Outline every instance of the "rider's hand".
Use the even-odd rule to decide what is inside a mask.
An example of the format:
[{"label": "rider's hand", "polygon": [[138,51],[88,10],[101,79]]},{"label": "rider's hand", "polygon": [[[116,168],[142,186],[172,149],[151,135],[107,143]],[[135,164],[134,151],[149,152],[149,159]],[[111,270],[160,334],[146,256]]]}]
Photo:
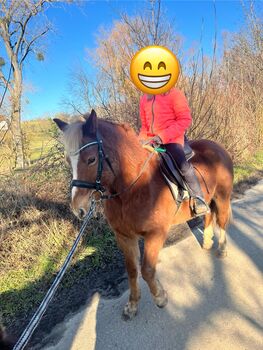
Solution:
[{"label": "rider's hand", "polygon": [[156,136],[146,139],[141,139],[140,142],[142,146],[147,145],[153,146],[157,145],[161,145],[162,143],[162,141],[160,137],[156,135]]},{"label": "rider's hand", "polygon": [[155,144],[160,145],[162,144],[162,142],[161,138],[157,135],[152,138],[152,142]]},{"label": "rider's hand", "polygon": [[149,139],[142,139],[138,141],[142,144],[140,145],[148,145],[152,143],[152,138],[147,138]]},{"label": "rider's hand", "polygon": [[148,143],[148,141],[143,139],[139,140],[139,141],[142,146]]}]

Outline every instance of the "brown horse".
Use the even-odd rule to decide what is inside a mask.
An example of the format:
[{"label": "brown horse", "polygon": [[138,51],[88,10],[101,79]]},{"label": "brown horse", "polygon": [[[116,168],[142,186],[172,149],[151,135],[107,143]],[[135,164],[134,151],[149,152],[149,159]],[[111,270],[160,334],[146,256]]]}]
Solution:
[{"label": "brown horse", "polygon": [[[149,152],[143,149],[134,130],[128,126],[97,119],[96,114],[93,110],[84,122],[80,121],[68,124],[58,119],[54,120],[63,132],[64,142],[68,160],[71,164],[75,182],[72,191],[72,209],[77,216],[82,217],[87,213],[94,190],[104,190],[111,195],[104,200],[104,208],[107,219],[115,233],[118,244],[124,255],[129,280],[130,292],[129,300],[124,309],[123,314],[126,319],[130,319],[136,315],[140,296],[140,291],[137,279],[139,255],[138,242],[139,237],[144,237],[144,254],[141,272],[144,279],[147,283],[157,306],[164,307],[167,303],[167,294],[156,277],[156,265],[159,253],[167,237],[169,230],[172,225],[186,222],[193,217],[189,200],[183,201],[179,210],[159,170],[159,158],[155,155],[147,161],[149,157]],[[233,165],[229,155],[221,146],[214,142],[206,140],[201,140],[190,143],[196,155],[190,160],[199,171],[197,175],[201,184],[206,201],[210,204],[211,212],[204,216],[204,228],[203,249],[211,249],[213,242],[213,222],[214,217],[220,229],[219,245],[217,251],[219,257],[224,257],[226,253],[226,226],[229,220],[231,213],[230,199],[233,181]]]}]

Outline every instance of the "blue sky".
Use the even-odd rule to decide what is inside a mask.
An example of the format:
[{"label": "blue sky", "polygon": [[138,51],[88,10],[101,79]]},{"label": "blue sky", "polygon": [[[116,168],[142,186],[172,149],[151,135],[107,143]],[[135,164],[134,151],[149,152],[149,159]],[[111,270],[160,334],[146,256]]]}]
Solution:
[{"label": "blue sky", "polygon": [[[39,62],[32,58],[27,63],[24,75],[26,86],[33,86],[32,92],[27,92],[25,98],[27,102],[23,108],[22,120],[55,115],[56,112],[67,111],[62,104],[63,98],[67,96],[70,73],[79,62],[92,72],[92,68],[86,58],[85,50],[96,47],[95,34],[101,26],[108,28],[112,26],[114,20],[119,20],[119,11],[124,10],[131,15],[141,10],[144,1],[85,1],[81,6],[71,5],[57,6],[48,10],[47,15],[56,29],[56,33],[51,33],[47,39],[47,47],[44,62]],[[203,47],[207,53],[211,52],[214,34],[214,10],[212,1],[162,1],[169,19],[174,19],[176,31],[184,37],[185,48],[189,47],[194,41],[198,41],[200,37],[202,21],[204,21],[204,30]],[[218,37],[224,31],[236,31],[242,24],[242,9],[239,1],[216,1]]]}]

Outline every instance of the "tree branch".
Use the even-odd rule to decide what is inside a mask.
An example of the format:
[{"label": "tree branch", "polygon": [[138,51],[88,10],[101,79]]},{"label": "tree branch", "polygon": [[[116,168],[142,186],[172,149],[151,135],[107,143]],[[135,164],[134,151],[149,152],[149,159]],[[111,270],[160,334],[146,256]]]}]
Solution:
[{"label": "tree branch", "polygon": [[[30,51],[32,51],[32,46],[36,40],[38,40],[40,37],[45,35],[50,29],[51,28],[46,28],[46,29],[41,32],[41,33],[37,35],[28,43],[26,49],[25,47],[25,51],[21,58],[19,64],[21,68],[23,62],[27,56]],[[26,43],[25,40],[24,42]]]},{"label": "tree branch", "polygon": [[26,27],[28,23],[32,16],[32,13],[30,13],[26,18],[24,22],[25,23],[21,23],[20,21],[15,22],[18,23],[21,27],[21,32],[16,43],[14,51],[15,51],[15,52],[17,56],[19,51],[20,45],[24,36]]},{"label": "tree branch", "polygon": [[2,80],[3,84],[6,85],[7,83],[7,81],[4,75],[0,69],[0,80]]},{"label": "tree branch", "polygon": [[[34,5],[34,9],[31,9],[28,5],[27,7],[28,13],[24,18],[22,23],[19,19],[19,21],[14,21],[14,23],[19,24],[21,28],[21,32],[19,36],[15,45],[14,51],[16,55],[17,56],[18,56],[19,50],[22,42],[24,38],[26,29],[31,18],[35,16],[42,11],[42,9],[47,0],[40,0],[38,3]],[[34,42],[35,40],[31,41]]]}]

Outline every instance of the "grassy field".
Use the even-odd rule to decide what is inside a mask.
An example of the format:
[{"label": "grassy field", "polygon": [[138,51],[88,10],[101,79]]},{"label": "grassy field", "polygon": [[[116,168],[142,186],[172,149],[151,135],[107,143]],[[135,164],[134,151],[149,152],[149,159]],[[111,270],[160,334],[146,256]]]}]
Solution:
[{"label": "grassy field", "polygon": [[55,145],[56,141],[54,137],[54,130],[55,126],[51,119],[43,119],[39,121],[39,120],[28,121],[23,123],[23,131],[25,132],[27,143],[27,155],[30,161],[34,161],[41,157],[45,156],[54,145]]},{"label": "grassy field", "polygon": [[262,150],[256,153],[251,159],[242,164],[236,164],[234,167],[234,183],[236,184],[252,176],[263,169],[263,150]]},{"label": "grassy field", "polygon": [[[74,218],[69,209],[69,170],[64,164],[62,154],[53,158],[42,167],[37,165],[30,170],[20,173],[13,173],[12,177],[3,176],[0,185],[0,278],[1,312],[0,317],[7,328],[13,333],[18,334],[30,315],[36,308],[46,292],[55,275],[65,258],[80,227],[80,223]],[[66,275],[60,288],[60,294],[69,289],[74,296],[81,282],[84,287],[87,276],[94,270],[106,268],[109,263],[114,261],[118,251],[113,234],[106,223],[102,214],[98,213],[98,217],[93,219],[85,237],[74,258],[71,269]],[[23,126],[27,141],[28,156],[31,162],[49,153],[55,145],[55,130],[51,120],[27,121]],[[263,150],[246,163],[235,166],[235,181],[236,187],[241,182],[263,170]],[[67,301],[61,301],[62,308]]]},{"label": "grassy field", "polygon": [[[73,216],[69,210],[68,201],[68,187],[67,174],[57,170],[48,181],[44,182],[45,174],[27,178],[15,177],[10,184],[10,179],[1,183],[0,205],[1,209],[0,218],[0,273],[1,317],[4,323],[13,333],[21,327],[21,320],[37,307],[52,281],[56,273],[62,264],[75,238],[80,227],[80,223]],[[117,250],[114,236],[100,213],[98,213],[98,217],[93,219],[88,229],[85,237],[72,262],[71,272],[66,275],[61,288],[65,290],[72,287],[79,280],[85,278],[90,271],[102,267],[112,259]],[[58,190],[61,186],[63,190]]]},{"label": "grassy field", "polygon": [[[22,123],[22,131],[24,135],[25,143],[25,147],[26,161],[28,165],[33,163],[40,158],[45,157],[56,144],[56,141],[54,137],[56,134],[55,130],[55,126],[51,119],[41,119],[39,120],[27,121]],[[11,143],[11,136],[7,134],[4,142],[0,147],[1,152],[0,161],[0,173],[4,174],[8,174],[13,167],[14,163],[14,160]],[[3,133],[0,132],[0,140],[2,137]]]}]

